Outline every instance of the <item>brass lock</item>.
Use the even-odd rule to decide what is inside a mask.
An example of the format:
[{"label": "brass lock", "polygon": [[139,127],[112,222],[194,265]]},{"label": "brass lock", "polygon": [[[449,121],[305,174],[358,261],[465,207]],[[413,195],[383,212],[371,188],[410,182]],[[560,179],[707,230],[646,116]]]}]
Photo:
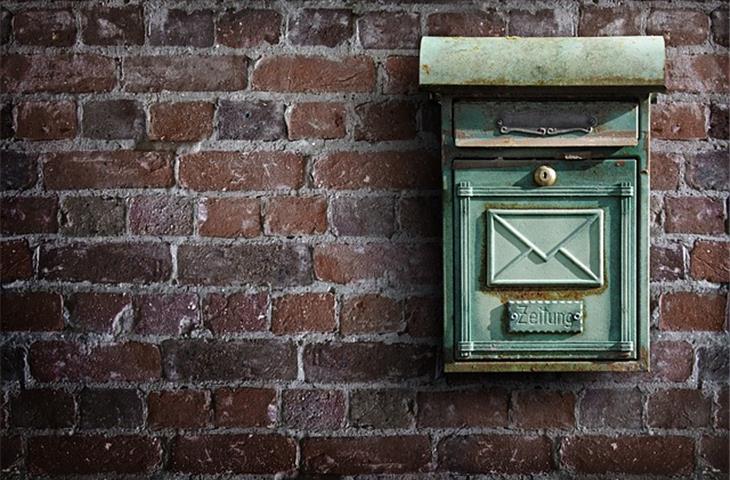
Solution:
[{"label": "brass lock", "polygon": [[533,177],[536,184],[542,186],[549,186],[553,185],[556,181],[557,175],[554,169],[548,166],[543,165],[537,168],[534,173]]}]

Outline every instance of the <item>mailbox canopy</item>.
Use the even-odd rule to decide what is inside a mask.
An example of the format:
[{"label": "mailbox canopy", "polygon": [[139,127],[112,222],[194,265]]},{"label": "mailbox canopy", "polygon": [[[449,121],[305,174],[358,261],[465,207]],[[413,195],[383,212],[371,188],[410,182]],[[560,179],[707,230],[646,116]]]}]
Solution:
[{"label": "mailbox canopy", "polygon": [[429,88],[452,86],[470,87],[596,87],[601,88],[612,87],[639,88],[654,91],[663,90],[665,73],[664,39],[660,36],[621,36],[617,37],[576,37],[532,38],[510,37],[489,38],[473,37],[423,37],[421,41],[419,79],[422,86]]}]

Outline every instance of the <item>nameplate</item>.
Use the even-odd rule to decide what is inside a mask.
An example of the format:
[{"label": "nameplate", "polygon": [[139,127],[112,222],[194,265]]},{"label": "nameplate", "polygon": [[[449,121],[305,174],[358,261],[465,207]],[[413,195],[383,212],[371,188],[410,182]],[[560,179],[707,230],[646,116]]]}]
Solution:
[{"label": "nameplate", "polygon": [[554,301],[546,300],[524,301],[516,300],[508,302],[507,314],[509,322],[509,331],[517,333],[578,333],[583,331],[583,301]]}]

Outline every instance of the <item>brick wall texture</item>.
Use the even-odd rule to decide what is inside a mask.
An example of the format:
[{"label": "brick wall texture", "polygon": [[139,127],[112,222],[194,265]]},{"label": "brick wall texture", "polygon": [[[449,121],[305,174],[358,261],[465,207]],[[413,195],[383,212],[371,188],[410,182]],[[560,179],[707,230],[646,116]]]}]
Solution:
[{"label": "brick wall texture", "polygon": [[[1,467],[5,478],[76,476],[154,478],[214,476],[450,478],[479,474],[511,478],[725,478],[728,470],[728,281],[730,274],[728,219],[728,12],[726,1],[391,1],[152,2],[114,1],[4,1],[0,15],[2,52],[1,97],[2,368]],[[479,36],[664,35],[668,43],[668,90],[652,109],[652,373],[443,375],[440,366],[441,305],[438,106],[416,88],[419,37],[426,34]]]}]

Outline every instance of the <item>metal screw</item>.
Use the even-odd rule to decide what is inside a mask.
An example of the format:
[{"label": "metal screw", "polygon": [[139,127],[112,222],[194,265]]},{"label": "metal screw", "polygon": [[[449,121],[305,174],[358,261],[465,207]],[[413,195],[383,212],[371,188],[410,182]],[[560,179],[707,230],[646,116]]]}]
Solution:
[{"label": "metal screw", "polygon": [[577,313],[573,313],[573,315],[572,315],[574,320],[579,321],[582,317],[582,313],[580,312],[575,312]]},{"label": "metal screw", "polygon": [[516,312],[514,312],[510,314],[510,319],[513,320],[517,320],[519,317],[518,313]]}]

